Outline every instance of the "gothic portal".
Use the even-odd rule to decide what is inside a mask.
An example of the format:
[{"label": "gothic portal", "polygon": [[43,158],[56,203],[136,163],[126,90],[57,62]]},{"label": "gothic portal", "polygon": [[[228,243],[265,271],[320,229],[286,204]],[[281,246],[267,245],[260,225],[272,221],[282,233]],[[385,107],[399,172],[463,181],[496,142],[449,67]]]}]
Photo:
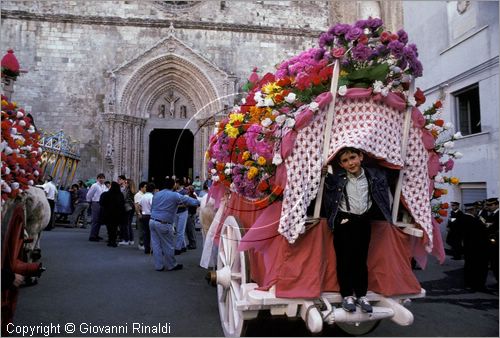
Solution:
[{"label": "gothic portal", "polygon": [[105,142],[114,150],[106,158],[106,174],[112,177],[123,174],[137,181],[148,180],[152,176],[163,179],[166,175],[187,176],[201,175],[203,154],[208,144],[208,139],[214,123],[214,115],[233,103],[235,86],[234,79],[174,36],[175,32],[172,26],[169,34],[148,50],[110,72],[108,78],[105,113],[103,114]]}]

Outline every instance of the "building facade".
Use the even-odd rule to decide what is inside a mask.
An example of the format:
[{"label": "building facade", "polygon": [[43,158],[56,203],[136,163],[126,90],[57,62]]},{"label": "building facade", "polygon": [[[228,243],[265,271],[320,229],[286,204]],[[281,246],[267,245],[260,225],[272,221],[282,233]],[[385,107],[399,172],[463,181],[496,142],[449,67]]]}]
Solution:
[{"label": "building facade", "polygon": [[424,66],[424,76],[417,80],[417,84],[425,93],[429,104],[440,98],[443,102],[443,118],[453,123],[457,132],[461,131],[464,137],[454,142],[456,150],[464,154],[463,158],[456,161],[453,170],[445,175],[457,176],[461,182],[458,186],[449,189],[448,200],[468,203],[499,195],[499,82],[499,45],[498,36],[499,2],[481,1],[405,1],[403,4],[405,29],[419,48],[419,57]]},{"label": "building facade", "polygon": [[251,70],[257,66],[263,75],[285,59],[316,45],[319,34],[335,22],[351,22],[370,15],[382,17],[390,29],[397,30],[402,24],[401,2],[359,1],[256,1],[250,2],[226,1],[1,1],[1,30],[3,47],[14,49],[23,69],[29,71],[16,82],[14,99],[30,110],[40,130],[55,132],[61,130],[80,142],[81,161],[75,179],[95,177],[101,171],[113,180],[121,173],[137,181],[165,175],[189,176],[204,176],[203,161],[215,120],[233,106]]}]

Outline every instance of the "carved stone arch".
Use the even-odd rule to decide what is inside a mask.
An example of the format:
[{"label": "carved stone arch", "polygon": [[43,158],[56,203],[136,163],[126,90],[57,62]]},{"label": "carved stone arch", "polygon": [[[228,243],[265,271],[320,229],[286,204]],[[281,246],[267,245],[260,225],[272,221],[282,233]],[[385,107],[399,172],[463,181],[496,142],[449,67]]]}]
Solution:
[{"label": "carved stone arch", "polygon": [[206,117],[211,112],[218,111],[223,107],[223,103],[218,100],[218,98],[225,95],[219,93],[213,82],[206,72],[195,65],[191,62],[175,54],[167,54],[149,62],[136,71],[127,83],[123,92],[120,96],[119,106],[121,107],[124,114],[143,118],[147,118],[150,112],[146,109],[152,98],[152,94],[159,88],[163,88],[169,84],[175,83],[175,87],[183,88],[191,99],[195,106],[196,111],[201,111],[200,119]]}]

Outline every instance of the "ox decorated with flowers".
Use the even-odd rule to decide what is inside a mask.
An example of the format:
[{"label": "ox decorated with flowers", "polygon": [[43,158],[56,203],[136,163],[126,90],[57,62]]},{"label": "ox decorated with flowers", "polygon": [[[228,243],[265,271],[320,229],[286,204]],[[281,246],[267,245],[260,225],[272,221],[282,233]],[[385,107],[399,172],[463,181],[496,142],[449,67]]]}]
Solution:
[{"label": "ox decorated with flowers", "polygon": [[[17,299],[17,288],[8,283],[18,274],[30,279],[25,282],[33,282],[44,270],[41,263],[32,263],[39,258],[39,234],[48,223],[50,218],[50,208],[44,190],[34,187],[41,174],[40,165],[42,151],[39,145],[40,136],[35,127],[32,118],[14,102],[10,101],[7,96],[1,95],[1,141],[0,145],[1,161],[1,174],[2,240],[2,282],[10,285],[2,285],[2,334],[7,334],[6,329],[7,324],[12,322]],[[5,87],[12,87],[12,83],[19,74],[19,65],[11,49],[2,59],[2,81]]]},{"label": "ox decorated with flowers", "polygon": [[[424,268],[429,252],[443,262],[444,254],[439,225],[448,207],[438,199],[447,191],[440,184],[458,184],[458,178],[443,176],[461,155],[453,150],[453,141],[462,135],[452,132],[453,126],[439,118],[441,102],[436,102],[422,113],[420,106],[426,102],[421,89],[414,90],[414,79],[424,74],[416,46],[408,42],[408,36],[403,30],[393,33],[385,30],[380,19],[358,20],[354,25],[338,24],[321,34],[318,46],[281,63],[275,72],[259,76],[257,68],[253,70],[244,89],[247,95],[217,125],[207,153],[207,166],[214,182],[209,193],[217,210],[207,235],[201,265],[205,267],[217,266],[212,278],[218,287],[220,316],[225,335],[241,335],[248,319],[255,318],[259,310],[270,309],[272,314],[285,314],[290,317],[301,316],[312,332],[321,332],[323,323],[336,324],[349,333],[362,334],[374,329],[381,319],[388,318],[401,325],[411,325],[414,316],[402,305],[404,299],[424,297],[425,292],[413,274],[411,264],[412,257]],[[362,150],[373,164],[384,167],[393,174],[392,193],[394,197],[392,222],[374,221],[368,259],[370,300],[375,305],[373,314],[345,312],[337,306],[341,301],[336,275],[332,234],[320,214],[323,180],[320,169],[344,147],[354,147]]]}]

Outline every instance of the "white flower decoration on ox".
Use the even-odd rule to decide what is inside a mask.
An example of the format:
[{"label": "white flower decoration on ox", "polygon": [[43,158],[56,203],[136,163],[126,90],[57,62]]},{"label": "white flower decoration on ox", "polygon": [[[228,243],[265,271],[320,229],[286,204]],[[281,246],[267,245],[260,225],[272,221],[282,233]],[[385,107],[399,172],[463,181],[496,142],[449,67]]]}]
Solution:
[{"label": "white flower decoration on ox", "polygon": [[34,181],[32,180],[30,180],[26,183],[28,183],[28,185],[34,185]]},{"label": "white flower decoration on ox", "polygon": [[279,155],[281,154],[275,153],[273,158],[272,163],[277,166],[278,165],[280,165],[283,161],[281,156]]},{"label": "white flower decoration on ox", "polygon": [[218,173],[217,172],[217,170],[215,169],[211,169],[211,173],[214,174]]},{"label": "white flower decoration on ox", "polygon": [[5,154],[8,155],[12,154],[13,153],[13,149],[11,147],[7,146],[6,146],[4,150]]},{"label": "white flower decoration on ox", "polygon": [[316,112],[319,108],[319,104],[316,102],[314,101],[309,104],[309,109],[313,111],[314,112]]},{"label": "white flower decoration on ox", "polygon": [[216,182],[220,180],[219,177],[220,176],[215,175],[211,177],[213,178],[211,179],[215,182]]},{"label": "white flower decoration on ox", "polygon": [[457,159],[459,159],[463,157],[463,154],[460,152],[454,152],[452,155]]},{"label": "white flower decoration on ox", "polygon": [[15,135],[19,133],[18,132],[16,128],[11,128],[11,135]]},{"label": "white flower decoration on ox", "polygon": [[26,172],[24,169],[19,169],[19,172],[24,175]]},{"label": "white flower decoration on ox", "polygon": [[449,149],[453,148],[454,146],[454,142],[452,141],[448,141],[444,143],[443,146],[444,148]]},{"label": "white flower decoration on ox", "polygon": [[269,118],[265,118],[265,119],[261,121],[262,126],[267,128],[268,127],[272,124],[272,120]]},{"label": "white flower decoration on ox", "polygon": [[453,135],[453,139],[459,139],[463,138],[463,136],[459,130],[458,132],[457,132]]},{"label": "white flower decoration on ox", "polygon": [[18,111],[16,115],[17,119],[18,117],[19,119],[24,117],[24,114],[20,111]]},{"label": "white flower decoration on ox", "polygon": [[290,93],[285,97],[285,101],[290,104],[292,104],[296,99],[296,94],[294,93]]},{"label": "white flower decoration on ox", "polygon": [[407,102],[408,106],[414,107],[415,105],[416,107],[416,100],[413,96],[409,96],[411,97],[408,97]]},{"label": "white flower decoration on ox", "polygon": [[2,141],[0,144],[0,152],[1,152],[7,147],[8,143],[6,141]]},{"label": "white flower decoration on ox", "polygon": [[12,190],[10,186],[9,186],[4,182],[2,182],[2,191],[7,192],[5,193],[10,193]]},{"label": "white flower decoration on ox", "polygon": [[401,68],[396,66],[390,66],[390,70],[396,74],[398,74],[402,72]]},{"label": "white flower decoration on ox", "polygon": [[20,184],[17,182],[12,182],[10,186],[13,190],[19,189]]},{"label": "white flower decoration on ox", "polygon": [[9,175],[11,171],[9,167],[5,167],[5,174],[8,175]]},{"label": "white flower decoration on ox", "polygon": [[32,173],[36,176],[39,176],[39,172],[36,170]]},{"label": "white flower decoration on ox", "polygon": [[347,86],[345,85],[341,86],[338,89],[338,93],[341,97],[342,96],[346,95],[347,91]]},{"label": "white flower decoration on ox", "polygon": [[434,181],[437,183],[444,183],[445,181],[444,182],[444,177],[441,175],[439,174],[434,177]]},{"label": "white flower decoration on ox", "polygon": [[273,116],[277,116],[281,113],[278,111],[273,109],[271,113]]},{"label": "white flower decoration on ox", "polygon": [[26,122],[24,120],[20,120],[22,121],[19,121],[19,125],[24,127],[25,125],[26,127]]},{"label": "white flower decoration on ox", "polygon": [[246,98],[242,98],[241,101],[241,102],[243,105],[246,104]]},{"label": "white flower decoration on ox", "polygon": [[[382,96],[386,97],[389,93],[389,87],[386,87],[382,88],[381,92],[380,92]],[[415,103],[416,105],[416,102]]]},{"label": "white flower decoration on ox", "polygon": [[224,170],[224,174],[227,176],[229,176],[231,174],[231,170],[232,169],[228,168]]}]

